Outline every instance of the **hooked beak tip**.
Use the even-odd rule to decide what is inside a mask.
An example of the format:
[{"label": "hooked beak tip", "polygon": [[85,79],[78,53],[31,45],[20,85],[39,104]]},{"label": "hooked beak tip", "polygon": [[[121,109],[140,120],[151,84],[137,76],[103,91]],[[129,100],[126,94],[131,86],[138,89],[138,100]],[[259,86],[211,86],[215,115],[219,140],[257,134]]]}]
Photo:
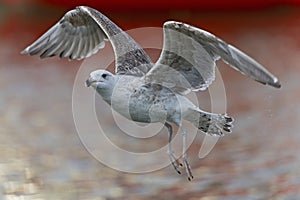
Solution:
[{"label": "hooked beak tip", "polygon": [[90,87],[91,86],[91,82],[88,78],[85,83],[86,88],[87,87]]}]

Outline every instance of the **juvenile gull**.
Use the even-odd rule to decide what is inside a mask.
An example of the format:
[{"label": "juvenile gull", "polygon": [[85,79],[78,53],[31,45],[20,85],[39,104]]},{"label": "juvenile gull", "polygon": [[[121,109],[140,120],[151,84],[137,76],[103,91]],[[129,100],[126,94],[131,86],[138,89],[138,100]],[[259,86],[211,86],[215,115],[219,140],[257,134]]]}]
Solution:
[{"label": "juvenile gull", "polygon": [[[231,132],[233,119],[226,114],[216,114],[203,111],[192,103],[185,95],[191,91],[205,90],[215,78],[215,62],[220,59],[241,73],[261,83],[266,84],[279,88],[280,84],[277,78],[269,72],[261,65],[239,50],[213,35],[203,30],[184,23],[172,21],[165,22],[163,26],[164,36],[164,43],[162,52],[157,62],[153,63],[147,54],[133,39],[99,11],[85,6],[80,6],[66,13],[63,18],[32,44],[21,53],[32,55],[39,54],[43,58],[58,55],[63,58],[75,59],[79,60],[90,56],[105,46],[105,41],[110,41],[115,52],[115,75],[105,70],[97,70],[91,73],[86,82],[86,86],[92,86],[113,109],[125,117],[134,121],[149,123],[160,122],[168,129],[169,137],[169,157],[174,168],[180,174],[180,166],[184,167],[190,181],[193,177],[186,153],[186,131],[182,124],[182,119],[190,122],[203,132],[210,135],[219,136]],[[171,142],[173,133],[171,123],[177,125],[182,132],[183,144],[182,155],[183,165],[178,161],[172,149]]]}]

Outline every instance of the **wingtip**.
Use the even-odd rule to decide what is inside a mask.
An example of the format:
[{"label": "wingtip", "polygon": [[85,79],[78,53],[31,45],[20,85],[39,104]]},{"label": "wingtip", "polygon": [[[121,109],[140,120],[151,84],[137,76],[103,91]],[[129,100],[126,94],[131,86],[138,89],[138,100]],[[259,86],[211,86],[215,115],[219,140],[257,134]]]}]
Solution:
[{"label": "wingtip", "polygon": [[277,77],[274,77],[272,82],[268,84],[276,88],[281,88],[281,84],[278,79]]},{"label": "wingtip", "polygon": [[257,80],[256,81],[264,85],[269,85],[273,87],[278,88],[278,89],[281,88],[281,84],[278,79],[273,80],[272,82],[268,82]]},{"label": "wingtip", "polygon": [[19,53],[23,55],[25,54],[28,54],[28,49],[27,48],[23,50]]},{"label": "wingtip", "polygon": [[281,83],[277,80],[271,85],[274,86],[276,88],[281,88]]}]

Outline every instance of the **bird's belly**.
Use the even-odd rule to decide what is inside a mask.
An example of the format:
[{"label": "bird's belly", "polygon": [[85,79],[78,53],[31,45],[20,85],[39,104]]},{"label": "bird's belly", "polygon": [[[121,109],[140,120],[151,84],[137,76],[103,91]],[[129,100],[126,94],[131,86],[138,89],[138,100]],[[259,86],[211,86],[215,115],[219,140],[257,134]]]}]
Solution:
[{"label": "bird's belly", "polygon": [[129,108],[129,113],[132,120],[142,122],[148,122],[146,123],[155,122],[164,122],[166,119],[167,113],[164,105],[160,103],[156,103],[151,101],[135,99],[131,99],[130,101]]},{"label": "bird's belly", "polygon": [[117,92],[115,96],[113,96],[111,103],[112,108],[119,113],[125,117],[129,119],[134,121],[147,123],[156,122],[161,122],[165,121],[167,113],[163,102],[157,101],[157,97],[150,92],[145,93],[141,93],[140,91],[125,91],[121,92]]},{"label": "bird's belly", "polygon": [[113,109],[123,116],[129,119],[134,121],[147,123],[163,121],[161,119],[163,118],[164,114],[163,110],[163,106],[158,104],[152,104],[143,100],[139,99],[131,98],[130,97],[125,100],[124,98],[122,99],[126,101],[119,102],[113,101],[112,100],[112,105],[111,105]]}]

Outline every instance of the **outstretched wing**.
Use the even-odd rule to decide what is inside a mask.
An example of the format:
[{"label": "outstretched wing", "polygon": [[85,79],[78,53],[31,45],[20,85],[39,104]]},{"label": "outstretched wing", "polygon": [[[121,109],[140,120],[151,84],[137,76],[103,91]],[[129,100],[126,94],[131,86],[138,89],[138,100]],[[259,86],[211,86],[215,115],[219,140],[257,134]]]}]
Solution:
[{"label": "outstretched wing", "polygon": [[146,74],[146,78],[148,81],[158,83],[169,86],[178,92],[183,93],[190,91],[204,90],[211,84],[215,77],[215,62],[220,58],[229,65],[243,74],[259,82],[279,88],[280,84],[277,78],[269,72],[261,65],[244,53],[215,36],[207,32],[187,24],[179,22],[169,21],[164,24],[164,44],[162,52],[159,59],[152,69]]},{"label": "outstretched wing", "polygon": [[116,73],[121,74],[136,75],[141,76],[148,72],[152,64],[150,59],[141,47],[126,33],[100,12],[94,9],[84,6],[80,6],[75,9],[68,12],[63,16],[61,20],[52,27],[44,34],[32,44],[22,51],[23,54],[35,55],[41,53],[40,57],[43,58],[58,55],[62,58],[68,57],[71,60],[75,59],[79,60],[90,56],[105,46],[105,40],[109,40],[113,46],[116,62]]}]

